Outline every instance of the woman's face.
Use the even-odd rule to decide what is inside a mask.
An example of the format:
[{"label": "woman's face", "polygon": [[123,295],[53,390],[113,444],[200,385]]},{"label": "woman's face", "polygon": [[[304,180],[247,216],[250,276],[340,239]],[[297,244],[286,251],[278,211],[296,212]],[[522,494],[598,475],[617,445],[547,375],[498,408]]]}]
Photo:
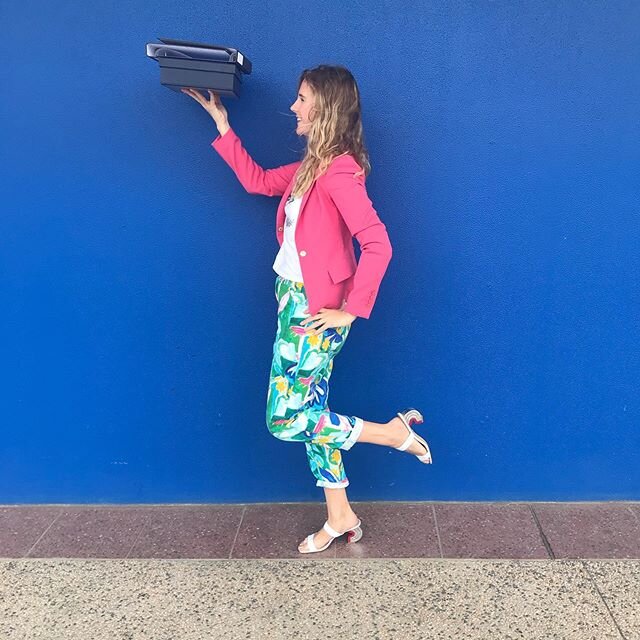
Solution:
[{"label": "woman's face", "polygon": [[298,118],[296,132],[299,135],[307,135],[311,125],[310,112],[314,104],[314,94],[307,82],[303,81],[300,86],[299,93],[296,100],[290,108]]}]

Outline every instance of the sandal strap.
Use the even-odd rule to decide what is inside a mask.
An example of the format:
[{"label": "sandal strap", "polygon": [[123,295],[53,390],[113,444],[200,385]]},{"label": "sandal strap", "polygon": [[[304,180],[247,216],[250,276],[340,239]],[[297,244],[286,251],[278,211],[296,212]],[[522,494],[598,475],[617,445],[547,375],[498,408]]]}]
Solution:
[{"label": "sandal strap", "polygon": [[394,448],[402,451],[406,450],[410,445],[414,439],[414,434],[413,430],[406,420],[405,416],[402,412],[398,412],[396,415],[400,418],[402,422],[407,429],[409,434],[404,442],[399,446]]},{"label": "sandal strap", "polygon": [[395,448],[402,451],[403,451],[407,449],[413,441],[415,438],[413,431],[411,431],[406,439],[403,443],[403,444]]},{"label": "sandal strap", "polygon": [[333,539],[342,535],[342,533],[338,532],[334,529],[328,524],[328,521],[326,521],[323,526],[323,528]]},{"label": "sandal strap", "polygon": [[317,547],[315,545],[313,540],[314,536],[314,534],[309,534],[306,540],[308,549],[313,552],[317,551]]},{"label": "sandal strap", "polygon": [[416,434],[415,438],[417,442],[422,445],[425,449],[425,454],[416,454],[416,457],[422,462],[431,462],[431,455],[429,446],[425,439],[420,436]]}]

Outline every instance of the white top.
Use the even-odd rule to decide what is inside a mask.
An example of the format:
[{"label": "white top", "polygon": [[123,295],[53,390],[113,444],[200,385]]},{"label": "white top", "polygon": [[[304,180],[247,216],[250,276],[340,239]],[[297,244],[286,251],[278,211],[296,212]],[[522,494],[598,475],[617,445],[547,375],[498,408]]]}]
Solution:
[{"label": "white top", "polygon": [[295,242],[295,231],[299,214],[302,196],[295,198],[289,196],[285,205],[285,214],[286,214],[284,227],[283,242],[273,264],[274,271],[282,277],[291,280],[298,282],[303,282],[303,280],[298,253]]}]

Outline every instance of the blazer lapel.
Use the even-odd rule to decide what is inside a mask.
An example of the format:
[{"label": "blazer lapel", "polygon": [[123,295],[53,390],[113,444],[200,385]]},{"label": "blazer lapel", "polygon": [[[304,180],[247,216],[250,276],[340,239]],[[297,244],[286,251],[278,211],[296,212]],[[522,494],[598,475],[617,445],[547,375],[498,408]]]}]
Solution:
[{"label": "blazer lapel", "polygon": [[293,179],[287,187],[280,200],[278,207],[276,219],[278,226],[284,224],[285,216],[285,205],[288,198],[289,197],[293,187]]},{"label": "blazer lapel", "polygon": [[[285,219],[285,205],[290,195],[293,188],[293,180],[292,180],[283,194],[280,201],[277,214],[277,219],[278,225],[283,224]],[[310,194],[315,185],[315,179],[309,188],[303,195],[298,216],[298,220],[301,218],[303,210],[308,200]]]},{"label": "blazer lapel", "polygon": [[314,181],[311,185],[303,195],[298,216],[298,219],[300,219],[302,215],[303,210],[308,200],[310,194],[315,185],[315,179]]}]

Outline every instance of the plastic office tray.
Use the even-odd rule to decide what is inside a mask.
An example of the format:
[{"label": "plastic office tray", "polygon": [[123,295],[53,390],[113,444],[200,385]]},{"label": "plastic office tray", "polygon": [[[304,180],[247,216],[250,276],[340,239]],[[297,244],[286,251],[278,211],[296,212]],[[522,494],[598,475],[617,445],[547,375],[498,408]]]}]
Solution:
[{"label": "plastic office tray", "polygon": [[148,43],[146,47],[147,56],[157,60],[160,66],[160,83],[175,91],[179,91],[184,87],[191,87],[205,91],[209,89],[221,95],[239,97],[242,83],[242,74],[251,74],[252,66],[251,61],[236,48],[163,38],[159,38],[163,44]]}]

